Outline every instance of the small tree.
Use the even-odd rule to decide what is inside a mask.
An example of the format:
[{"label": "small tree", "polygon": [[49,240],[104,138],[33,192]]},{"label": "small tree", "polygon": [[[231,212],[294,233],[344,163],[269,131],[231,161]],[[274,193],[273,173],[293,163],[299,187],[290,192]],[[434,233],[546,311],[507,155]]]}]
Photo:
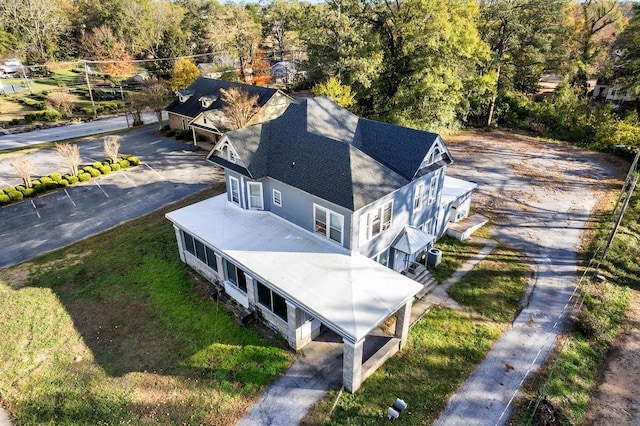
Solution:
[{"label": "small tree", "polygon": [[178,58],[174,64],[171,82],[172,89],[177,90],[181,90],[192,84],[200,75],[198,68],[191,60],[184,58]]},{"label": "small tree", "polygon": [[352,92],[350,86],[341,84],[337,78],[331,77],[324,83],[319,83],[312,88],[312,94],[315,96],[325,96],[332,100],[344,108],[349,108],[355,105],[355,93]]},{"label": "small tree", "polygon": [[119,136],[110,135],[104,138],[103,146],[106,157],[110,159],[114,164],[117,160],[118,154],[120,146],[119,140]]},{"label": "small tree", "polygon": [[59,111],[64,115],[67,116],[71,114],[76,98],[75,96],[71,94],[64,90],[52,92],[46,97],[47,104],[48,103],[54,108]]},{"label": "small tree", "polygon": [[257,95],[250,96],[246,90],[235,88],[231,88],[227,90],[220,88],[221,98],[223,104],[222,111],[231,122],[231,130],[239,129],[245,126],[256,112],[258,97]]},{"label": "small tree", "polygon": [[34,167],[30,160],[25,158],[21,158],[9,164],[14,168],[17,177],[21,178],[23,181],[26,188],[31,188],[31,176],[34,171]]},{"label": "small tree", "polygon": [[56,152],[61,158],[64,164],[70,169],[70,173],[74,176],[78,176],[78,167],[80,164],[80,157],[79,148],[77,145],[73,145],[66,143],[62,144],[56,144],[54,148]]},{"label": "small tree", "polygon": [[160,131],[163,125],[162,118],[162,112],[171,100],[173,96],[171,91],[170,86],[166,80],[161,80],[153,78],[145,82],[140,92],[134,93],[130,96],[131,108],[134,112],[134,115],[141,115],[142,111],[153,111],[157,116]]}]

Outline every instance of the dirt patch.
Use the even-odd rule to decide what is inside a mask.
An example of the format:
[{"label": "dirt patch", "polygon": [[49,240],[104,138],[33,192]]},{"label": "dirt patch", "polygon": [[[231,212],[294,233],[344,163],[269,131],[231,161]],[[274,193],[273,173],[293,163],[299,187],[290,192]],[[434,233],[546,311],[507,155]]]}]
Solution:
[{"label": "dirt patch", "polygon": [[633,291],[631,301],[622,324],[610,350],[603,369],[598,379],[598,384],[595,392],[590,400],[589,409],[585,417],[585,424],[596,425],[640,425],[640,395],[638,391],[640,387],[640,291]]},{"label": "dirt patch", "polygon": [[[0,271],[0,281],[4,281],[13,289],[18,289],[27,285],[30,278],[36,267],[34,263],[30,262],[25,262],[12,268],[8,268]],[[51,270],[63,264],[66,266],[71,266],[79,264],[91,252],[86,252],[78,254],[67,254],[65,257],[51,261],[47,263],[37,266],[38,270],[43,273]]]}]

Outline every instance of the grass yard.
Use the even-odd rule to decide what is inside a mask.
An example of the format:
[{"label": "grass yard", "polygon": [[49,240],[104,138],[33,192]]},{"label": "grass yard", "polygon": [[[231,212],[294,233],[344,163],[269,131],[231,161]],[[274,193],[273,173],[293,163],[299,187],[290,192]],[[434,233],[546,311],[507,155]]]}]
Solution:
[{"label": "grass yard", "polygon": [[161,211],[56,252],[0,272],[0,365],[0,400],[19,424],[193,424],[234,425],[263,389],[290,365],[293,355],[280,338],[238,325],[226,308],[209,300],[204,285],[190,279],[191,270],[180,262],[173,228]]},{"label": "grass yard", "polygon": [[489,256],[477,264],[475,268],[464,276],[448,290],[449,295],[459,303],[470,307],[477,312],[486,317],[498,322],[511,322],[519,310],[520,305],[526,285],[526,277],[527,268],[523,260],[518,253],[504,245],[499,245]]},{"label": "grass yard", "polygon": [[[471,305],[472,311],[463,313],[440,307],[433,308],[409,331],[409,342],[406,349],[390,359],[364,383],[355,395],[342,393],[339,398],[336,390],[314,407],[305,419],[304,425],[378,424],[388,422],[385,409],[399,396],[408,403],[408,412],[404,412],[394,423],[410,425],[429,425],[436,419],[451,395],[459,387],[482,360],[519,309],[519,302],[523,295],[526,267],[522,264],[519,252],[500,246],[467,275],[466,288],[470,289],[478,284],[479,278],[493,267],[495,271],[489,281],[495,301]],[[458,257],[450,265],[460,264],[478,251],[483,246],[444,238],[438,242],[438,247],[448,247],[448,251]],[[481,292],[488,295],[489,290],[481,286]],[[517,303],[511,302],[516,297]],[[505,279],[497,279],[503,275]]]},{"label": "grass yard", "polygon": [[437,267],[427,266],[427,268],[432,277],[440,284],[452,276],[454,272],[462,266],[462,264],[471,258],[482,249],[484,243],[464,242],[449,236],[444,236],[437,241],[435,247],[442,250],[442,261]]}]

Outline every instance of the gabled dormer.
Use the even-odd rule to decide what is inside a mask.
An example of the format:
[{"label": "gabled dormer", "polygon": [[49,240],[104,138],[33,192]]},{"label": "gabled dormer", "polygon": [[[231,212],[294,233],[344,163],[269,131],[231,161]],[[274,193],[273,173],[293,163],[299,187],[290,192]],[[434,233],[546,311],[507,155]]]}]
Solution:
[{"label": "gabled dormer", "polygon": [[177,93],[179,100],[180,103],[185,103],[194,93],[194,91],[193,90],[185,89],[187,90],[179,91]]},{"label": "gabled dormer", "polygon": [[453,162],[452,157],[440,138],[438,136],[424,157],[420,165],[413,178],[414,180],[422,176],[429,174],[438,169],[445,167]]},{"label": "gabled dormer", "polygon": [[215,145],[209,157],[211,159],[212,156],[218,157],[231,163],[244,167],[244,165],[238,154],[238,152],[233,146],[230,141],[228,137],[223,136],[221,140]]},{"label": "gabled dormer", "polygon": [[214,96],[208,95],[206,96],[202,96],[198,99],[201,103],[202,108],[206,109],[211,107],[211,106],[218,98],[218,96],[212,95]]}]

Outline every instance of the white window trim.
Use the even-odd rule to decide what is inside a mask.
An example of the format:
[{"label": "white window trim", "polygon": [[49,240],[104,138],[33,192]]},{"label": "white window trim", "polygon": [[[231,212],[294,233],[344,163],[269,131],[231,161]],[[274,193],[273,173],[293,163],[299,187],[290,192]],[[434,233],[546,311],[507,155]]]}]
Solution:
[{"label": "white window trim", "polygon": [[437,189],[438,181],[438,176],[437,174],[431,178],[429,188],[428,204],[430,205],[434,203],[436,198]]},{"label": "white window trim", "polygon": [[[272,200],[273,204],[279,207],[282,207],[282,195],[281,191],[277,190],[278,189],[273,189],[272,192]],[[277,198],[276,196],[277,193]],[[278,201],[279,199],[279,203]]]},{"label": "white window trim", "polygon": [[[385,231],[391,228],[393,223],[393,212],[394,200],[390,200],[373,208],[364,213],[365,219],[365,235],[364,242],[368,242]],[[380,212],[379,213],[380,221],[380,231],[376,234],[372,234],[373,224],[370,219],[370,215],[376,211]],[[384,210],[387,205],[390,205],[390,215],[389,224],[387,228],[384,227]]]},{"label": "white window trim", "polygon": [[[344,216],[323,206],[313,203],[313,232],[316,234],[322,235],[315,230],[316,216],[316,210],[319,209],[325,212],[325,220],[326,230],[324,236],[329,240],[333,242],[338,244],[343,245],[344,239]],[[335,240],[330,237],[331,225],[331,214],[335,214],[339,218],[340,222],[340,242]]]},{"label": "white window trim", "polygon": [[[262,210],[264,209],[263,186],[261,182],[247,182],[248,206],[249,209],[258,210]],[[252,204],[251,197],[252,199],[251,190],[251,186],[258,186],[260,191],[259,202],[259,206],[255,206]]]},{"label": "white window trim", "polygon": [[416,185],[415,190],[413,204],[414,211],[418,211],[422,209],[423,201],[424,184],[425,183],[421,182]]},{"label": "white window trim", "polygon": [[[373,256],[372,260],[373,260],[382,265],[386,267],[388,267],[389,263],[389,248],[387,248],[374,256]],[[386,253],[387,255],[387,260],[386,264],[382,264],[379,260],[382,255]]]},{"label": "white window trim", "polygon": [[[232,176],[229,176],[229,184],[230,196],[229,200],[234,204],[239,205],[237,206],[242,206],[242,201],[241,188],[240,183],[238,179]],[[238,200],[237,204],[233,199],[233,183],[234,181],[237,186]]]}]

